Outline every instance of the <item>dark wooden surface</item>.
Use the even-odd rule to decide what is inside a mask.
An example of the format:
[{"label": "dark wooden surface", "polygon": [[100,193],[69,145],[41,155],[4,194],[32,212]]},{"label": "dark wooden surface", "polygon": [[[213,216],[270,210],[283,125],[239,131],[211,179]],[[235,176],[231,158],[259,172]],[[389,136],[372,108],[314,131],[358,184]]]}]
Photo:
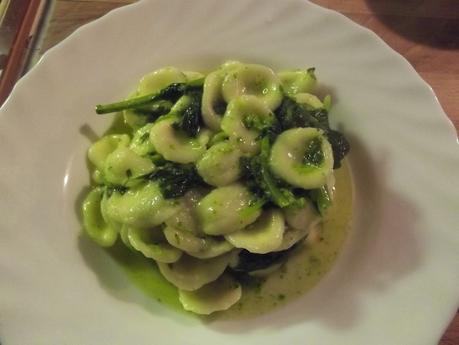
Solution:
[{"label": "dark wooden surface", "polygon": [[[459,128],[459,0],[314,0],[315,3],[342,13],[356,22],[374,31],[387,43],[406,58],[423,78],[429,83],[434,90],[443,108],[457,129]],[[109,11],[120,6],[134,2],[134,0],[57,0],[55,4],[48,29],[41,49],[45,51],[66,37],[78,27],[99,17]],[[457,314],[440,341],[439,345],[459,345],[459,314]]]}]

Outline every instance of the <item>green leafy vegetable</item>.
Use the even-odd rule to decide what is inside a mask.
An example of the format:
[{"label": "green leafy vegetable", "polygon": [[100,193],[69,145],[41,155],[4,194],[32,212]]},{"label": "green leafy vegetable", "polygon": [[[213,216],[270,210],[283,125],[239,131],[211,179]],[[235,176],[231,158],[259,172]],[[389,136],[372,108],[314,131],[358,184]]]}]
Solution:
[{"label": "green leafy vegetable", "polygon": [[327,138],[330,143],[332,147],[334,160],[334,169],[341,167],[341,162],[344,158],[350,151],[350,144],[341,132],[329,129],[326,133]]},{"label": "green leafy vegetable", "polygon": [[318,137],[310,141],[306,149],[305,155],[305,163],[308,164],[318,166],[324,161],[324,154],[321,148],[322,142],[322,140]]},{"label": "green leafy vegetable", "polygon": [[148,179],[157,181],[164,198],[174,198],[182,196],[190,189],[202,185],[206,185],[202,179],[198,174],[193,164],[181,164],[159,159],[154,156],[157,167],[154,172],[146,176]]},{"label": "green leafy vegetable", "polygon": [[174,126],[175,129],[179,129],[185,132],[189,137],[195,137],[198,133],[202,125],[201,108],[202,91],[194,91],[187,94],[190,98],[190,104],[183,110],[182,114],[177,114],[181,116],[179,122],[175,123]]}]

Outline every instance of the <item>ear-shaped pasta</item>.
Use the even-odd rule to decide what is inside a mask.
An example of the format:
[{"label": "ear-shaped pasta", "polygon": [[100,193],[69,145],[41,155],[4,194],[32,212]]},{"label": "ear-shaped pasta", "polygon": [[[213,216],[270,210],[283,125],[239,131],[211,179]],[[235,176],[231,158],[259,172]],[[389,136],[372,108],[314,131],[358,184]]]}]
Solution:
[{"label": "ear-shaped pasta", "polygon": [[282,101],[282,93],[280,89],[280,81],[276,74],[269,68],[265,66],[253,64],[236,64],[234,65],[229,65],[230,68],[228,72],[225,76],[222,85],[222,93],[224,98],[227,103],[243,95],[253,95],[260,99],[265,106],[272,110],[276,109]]},{"label": "ear-shaped pasta", "polygon": [[118,232],[105,221],[101,213],[101,202],[104,192],[104,188],[100,187],[95,188],[88,194],[83,203],[82,209],[83,217],[83,224],[87,234],[89,235],[91,239],[101,246],[106,247],[112,246],[115,242],[118,236]]},{"label": "ear-shaped pasta", "polygon": [[184,309],[202,315],[208,315],[216,311],[220,311],[229,309],[233,305],[238,302],[241,297],[242,291],[240,284],[228,274],[224,274],[217,279],[217,280],[206,285],[195,291],[189,291],[179,290],[179,299]]},{"label": "ear-shaped pasta", "polygon": [[181,290],[190,291],[196,290],[205,285],[217,279],[224,271],[230,262],[234,260],[234,256],[233,252],[230,252],[214,258],[203,260],[194,258],[190,256],[183,255],[179,261],[169,264],[158,262],[158,267],[165,278]]},{"label": "ear-shaped pasta", "polygon": [[204,82],[203,91],[201,111],[202,113],[202,118],[205,124],[209,128],[214,131],[220,131],[220,125],[225,109],[225,108],[220,105],[225,105],[222,94],[221,86],[223,81],[224,75],[221,71],[216,71],[207,75]]},{"label": "ear-shaped pasta", "polygon": [[182,252],[165,241],[162,240],[162,234],[160,229],[156,228],[144,228],[128,227],[127,232],[127,237],[132,247],[136,250],[140,252],[146,257],[156,260],[157,262],[168,263],[172,263],[178,261],[182,255]]},{"label": "ear-shaped pasta", "polygon": [[185,75],[187,83],[200,80],[205,78],[204,74],[201,73],[196,71],[184,71],[183,74]]},{"label": "ear-shaped pasta", "polygon": [[126,225],[122,225],[119,232],[120,238],[125,246],[132,251],[136,251],[137,250],[133,248],[129,240],[128,235],[130,227]]},{"label": "ear-shaped pasta", "polygon": [[254,197],[245,187],[240,184],[233,184],[228,186],[217,188],[203,198],[199,203],[196,209],[196,213],[202,229],[206,234],[213,235],[222,235],[237,231],[254,222],[261,213],[261,207],[257,205],[252,205]]},{"label": "ear-shaped pasta", "polygon": [[319,109],[324,108],[324,105],[317,96],[314,95],[309,93],[299,93],[293,96],[293,97],[296,102],[311,108],[312,109]]},{"label": "ear-shaped pasta", "polygon": [[155,167],[150,159],[141,157],[128,148],[126,147],[120,147],[107,156],[104,165],[104,170],[103,170],[105,179],[109,184],[118,185],[127,185],[131,178],[135,179],[140,176],[145,175],[153,171]]},{"label": "ear-shaped pasta", "polygon": [[150,139],[150,133],[153,123],[149,123],[135,131],[131,142],[129,148],[135,153],[140,156],[144,156],[151,153],[155,152],[155,149]]},{"label": "ear-shaped pasta", "polygon": [[223,239],[219,239],[212,236],[205,236],[199,237],[189,232],[179,230],[169,226],[164,229],[164,234],[167,240],[171,245],[184,251],[191,256],[202,259],[206,259],[216,257],[228,252],[234,248],[232,245]]},{"label": "ear-shaped pasta", "polygon": [[121,135],[108,135],[103,137],[99,140],[92,144],[88,151],[88,158],[91,163],[99,170],[103,170],[105,160],[109,154],[116,150],[119,147],[128,147],[130,140],[129,135],[123,134]]},{"label": "ear-shaped pasta", "polygon": [[206,146],[210,138],[210,132],[207,130],[201,130],[196,138],[192,138],[181,132],[173,128],[173,124],[177,121],[174,117],[167,117],[156,122],[151,129],[150,134],[150,139],[157,152],[162,155],[165,159],[183,164],[195,162],[202,156],[206,149]]},{"label": "ear-shaped pasta", "polygon": [[237,248],[242,248],[257,254],[265,254],[274,250],[281,245],[284,232],[284,218],[280,210],[273,209],[266,211],[257,219],[257,221],[243,229],[229,234],[225,236],[226,240]]},{"label": "ear-shaped pasta", "polygon": [[306,199],[303,206],[301,207],[290,206],[282,209],[285,219],[287,223],[291,228],[300,230],[307,229],[314,224],[320,221],[320,216],[314,206],[310,201]]},{"label": "ear-shaped pasta", "polygon": [[305,92],[309,93],[313,91],[317,85],[317,81],[314,73],[314,69],[312,68],[307,70],[303,70],[283,71],[278,73],[281,83],[283,91],[287,94],[292,95]]},{"label": "ear-shaped pasta", "polygon": [[193,189],[188,191],[185,195],[178,200],[178,211],[165,221],[165,224],[176,229],[197,235],[203,235],[203,233],[200,229],[195,213],[195,209],[198,203],[206,193],[205,190]]},{"label": "ear-shaped pasta", "polygon": [[196,167],[199,174],[204,180],[207,183],[214,186],[223,186],[228,185],[236,181],[240,176],[240,163],[239,163],[242,153],[236,146],[236,145],[228,141],[224,141],[216,144],[208,149],[198,161]]},{"label": "ear-shaped pasta", "polygon": [[282,251],[286,250],[290,248],[294,245],[305,239],[311,230],[316,227],[321,223],[317,222],[316,222],[309,227],[304,229],[295,229],[288,227],[285,230],[282,242],[279,247],[272,251]]},{"label": "ear-shaped pasta", "polygon": [[183,83],[187,81],[186,75],[178,69],[174,67],[166,67],[161,69],[160,69],[146,75],[141,79],[137,88],[137,96],[141,96],[144,95],[158,92],[173,83]]},{"label": "ear-shaped pasta", "polygon": [[318,188],[326,184],[328,176],[333,172],[333,156],[332,149],[322,130],[314,128],[294,128],[284,132],[277,137],[272,147],[270,158],[270,168],[275,174],[292,185],[306,189],[311,189]]},{"label": "ear-shaped pasta", "polygon": [[144,184],[136,186],[123,193],[115,192],[107,199],[106,206],[106,215],[113,221],[126,224],[135,227],[151,227],[156,226],[162,223],[168,218],[178,211],[179,207],[175,200],[165,200],[162,195],[160,190],[157,184],[153,182],[149,182]]},{"label": "ear-shaped pasta", "polygon": [[229,103],[223,119],[221,123],[221,128],[229,137],[234,142],[235,142],[242,151],[249,154],[255,154],[259,152],[260,148],[259,137],[263,128],[269,127],[274,123],[275,119],[273,114],[257,97],[251,96],[242,96],[233,100]]}]

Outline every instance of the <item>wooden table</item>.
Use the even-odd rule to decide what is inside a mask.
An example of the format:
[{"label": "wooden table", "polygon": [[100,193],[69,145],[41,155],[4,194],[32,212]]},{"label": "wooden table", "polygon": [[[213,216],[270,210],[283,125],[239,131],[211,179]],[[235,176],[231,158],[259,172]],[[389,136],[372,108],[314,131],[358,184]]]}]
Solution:
[{"label": "wooden table", "polygon": [[[421,76],[431,85],[438,97],[445,111],[458,130],[459,126],[459,6],[457,0],[313,0],[318,4],[339,11],[356,22],[374,31],[394,49],[404,56],[414,67]],[[109,11],[120,6],[134,2],[134,0],[57,0],[53,9],[49,26],[42,47],[43,52],[66,37],[80,26],[99,17]],[[452,322],[442,338],[440,345],[459,345],[459,313]]]}]

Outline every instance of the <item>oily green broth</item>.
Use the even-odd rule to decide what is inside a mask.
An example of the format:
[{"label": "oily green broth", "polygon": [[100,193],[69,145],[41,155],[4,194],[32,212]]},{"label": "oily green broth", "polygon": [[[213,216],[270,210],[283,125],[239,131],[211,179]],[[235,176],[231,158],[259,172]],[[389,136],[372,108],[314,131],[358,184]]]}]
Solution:
[{"label": "oily green broth", "polygon": [[[215,313],[211,318],[226,319],[249,318],[265,313],[282,304],[289,302],[302,295],[315,286],[318,282],[331,268],[344,242],[349,230],[352,212],[352,183],[350,173],[346,163],[341,168],[335,171],[336,183],[335,199],[333,205],[324,218],[322,226],[316,231],[312,232],[304,242],[290,256],[287,262],[282,265],[279,269],[263,279],[251,279],[243,284],[243,291],[241,300],[227,311]],[[178,297],[177,288],[163,278],[155,263],[139,254],[131,251],[122,245],[117,245],[107,250],[110,254],[125,271],[131,281],[149,296],[178,310],[182,310]]]}]

